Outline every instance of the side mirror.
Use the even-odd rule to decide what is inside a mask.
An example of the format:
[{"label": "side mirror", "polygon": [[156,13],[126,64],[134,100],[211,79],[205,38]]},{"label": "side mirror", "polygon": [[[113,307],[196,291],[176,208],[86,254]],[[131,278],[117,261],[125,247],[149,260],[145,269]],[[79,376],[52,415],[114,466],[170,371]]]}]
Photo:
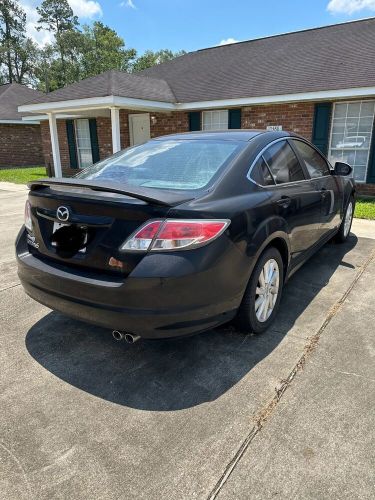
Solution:
[{"label": "side mirror", "polygon": [[353,169],[352,168],[349,164],[342,162],[338,161],[335,163],[334,170],[334,175],[345,176],[347,176],[351,174]]}]

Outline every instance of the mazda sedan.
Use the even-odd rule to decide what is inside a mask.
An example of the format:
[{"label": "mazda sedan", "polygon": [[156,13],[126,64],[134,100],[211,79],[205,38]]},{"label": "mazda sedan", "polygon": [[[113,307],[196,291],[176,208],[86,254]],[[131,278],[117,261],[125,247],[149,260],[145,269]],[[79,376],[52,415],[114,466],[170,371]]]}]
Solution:
[{"label": "mazda sedan", "polygon": [[312,254],[333,237],[341,243],[348,237],[353,217],[355,189],[349,165],[337,162],[333,168],[320,151],[303,138],[290,133],[252,130],[203,132],[164,136],[125,150],[80,172],[71,179],[56,178],[32,182],[25,208],[25,223],[18,236],[16,244],[19,277],[26,292],[37,301],[70,316],[115,330],[116,339],[125,336],[130,341],[143,338],[165,338],[187,335],[209,329],[234,319],[243,331],[263,332],[276,318],[284,283]]}]

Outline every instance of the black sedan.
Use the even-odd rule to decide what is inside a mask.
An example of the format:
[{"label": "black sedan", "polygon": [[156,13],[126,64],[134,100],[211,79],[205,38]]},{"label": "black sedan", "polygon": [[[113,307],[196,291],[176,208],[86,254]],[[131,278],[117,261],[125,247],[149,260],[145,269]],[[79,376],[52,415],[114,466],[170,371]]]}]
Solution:
[{"label": "black sedan", "polygon": [[37,301],[70,316],[112,329],[117,337],[133,341],[138,338],[163,338],[187,335],[214,327],[235,318],[241,330],[261,333],[275,320],[284,283],[312,254],[333,237],[342,242],[350,232],[355,200],[355,188],[349,165],[337,162],[333,169],[322,153],[304,139],[286,132],[240,130],[234,131],[190,133],[160,137],[141,145],[124,150],[82,171],[72,179],[48,179],[29,183],[30,191],[25,210],[25,223],[18,236],[16,244],[19,277],[26,292]]}]

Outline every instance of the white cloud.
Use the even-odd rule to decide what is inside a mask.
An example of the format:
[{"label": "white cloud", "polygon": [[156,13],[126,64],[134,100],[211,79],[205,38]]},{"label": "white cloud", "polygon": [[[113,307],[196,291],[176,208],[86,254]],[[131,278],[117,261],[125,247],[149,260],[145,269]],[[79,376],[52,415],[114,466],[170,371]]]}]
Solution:
[{"label": "white cloud", "polygon": [[[36,27],[39,16],[35,8],[41,4],[41,0],[20,0],[20,3],[26,13],[27,19],[26,27],[27,35],[33,39],[39,46],[43,46],[52,41],[53,37],[51,33],[45,30],[37,31]],[[90,0],[68,0],[75,14],[80,18],[92,19],[94,17],[102,15],[102,9],[98,1]]]},{"label": "white cloud", "polygon": [[128,7],[134,9],[136,9],[136,7],[132,0],[125,0],[127,1],[122,1],[120,4],[121,7]]},{"label": "white cloud", "polygon": [[239,41],[233,38],[226,38],[228,39],[224,39],[218,44],[221,45],[225,45],[229,44],[236,43]]},{"label": "white cloud", "polygon": [[81,18],[92,18],[97,16],[101,16],[103,14],[101,6],[98,1],[90,0],[68,0],[68,1],[76,15]]},{"label": "white cloud", "polygon": [[375,0],[330,0],[327,6],[328,11],[334,14],[347,14],[349,15],[359,11],[366,10],[375,11]]}]

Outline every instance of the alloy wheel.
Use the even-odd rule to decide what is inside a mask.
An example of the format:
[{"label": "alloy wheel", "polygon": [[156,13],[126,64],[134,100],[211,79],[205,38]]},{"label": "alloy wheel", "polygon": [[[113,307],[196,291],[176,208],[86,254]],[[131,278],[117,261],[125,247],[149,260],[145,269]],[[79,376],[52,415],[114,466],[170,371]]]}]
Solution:
[{"label": "alloy wheel", "polygon": [[275,259],[269,259],[264,265],[260,273],[256,289],[255,306],[255,310],[256,316],[259,322],[266,322],[271,315],[275,306],[279,292],[280,276],[279,266]]},{"label": "alloy wheel", "polygon": [[352,221],[353,215],[353,205],[352,201],[350,201],[347,208],[345,216],[344,227],[344,236],[346,237],[349,233]]}]

